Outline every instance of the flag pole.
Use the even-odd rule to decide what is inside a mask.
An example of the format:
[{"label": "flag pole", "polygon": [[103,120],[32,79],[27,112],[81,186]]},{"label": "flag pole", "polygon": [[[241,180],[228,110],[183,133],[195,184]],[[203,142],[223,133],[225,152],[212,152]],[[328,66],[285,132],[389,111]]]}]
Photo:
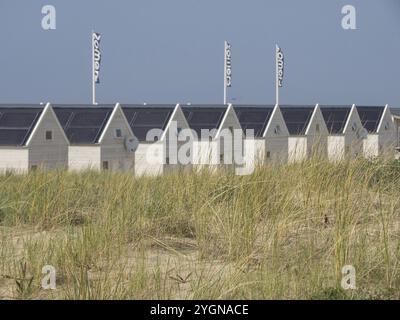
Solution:
[{"label": "flag pole", "polygon": [[95,76],[95,70],[94,53],[94,36],[93,38],[94,31],[92,30],[91,36],[92,40],[92,44],[91,48],[92,52],[92,104],[95,105],[96,105],[96,99]]},{"label": "flag pole", "polygon": [[277,44],[276,45],[276,52],[275,56],[276,72],[276,105],[280,106],[279,105],[279,78],[278,61],[278,52],[279,48]]},{"label": "flag pole", "polygon": [[227,48],[227,41],[225,41],[224,44],[224,98],[223,102],[225,106],[227,102],[227,58],[226,54]]}]

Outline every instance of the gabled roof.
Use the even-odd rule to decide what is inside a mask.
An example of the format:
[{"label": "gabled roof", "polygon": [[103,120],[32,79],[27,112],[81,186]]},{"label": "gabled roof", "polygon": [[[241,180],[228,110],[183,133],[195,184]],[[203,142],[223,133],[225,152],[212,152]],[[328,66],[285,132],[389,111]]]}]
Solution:
[{"label": "gabled roof", "polygon": [[378,129],[379,124],[383,115],[385,107],[381,106],[357,106],[357,110],[359,114],[360,119],[363,126],[368,132],[369,133],[376,133]]},{"label": "gabled roof", "polygon": [[280,106],[281,111],[290,135],[304,135],[307,129],[315,108],[315,106]]},{"label": "gabled roof", "polygon": [[250,129],[254,130],[254,137],[258,138],[262,137],[264,133],[273,112],[275,106],[271,105],[234,105],[233,107],[243,131],[246,132],[246,129]]},{"label": "gabled roof", "polygon": [[191,105],[189,106],[181,106],[184,114],[189,125],[190,129],[194,130],[199,138],[201,138],[201,130],[218,130],[220,127],[224,118],[224,117],[228,110],[228,105]]},{"label": "gabled roof", "polygon": [[146,137],[148,132],[153,129],[165,130],[174,111],[177,105],[126,105],[124,104],[122,108],[126,118],[130,126],[133,133],[139,141],[146,141]]},{"label": "gabled roof", "polygon": [[53,109],[71,144],[96,144],[98,141],[114,109],[114,105],[53,105]]},{"label": "gabled roof", "polygon": [[14,105],[0,105],[0,145],[9,146],[24,146],[28,140],[40,117],[44,109],[44,106],[38,105]]},{"label": "gabled roof", "polygon": [[330,134],[343,134],[346,124],[351,112],[351,106],[320,106],[322,114],[324,118],[327,128]]}]

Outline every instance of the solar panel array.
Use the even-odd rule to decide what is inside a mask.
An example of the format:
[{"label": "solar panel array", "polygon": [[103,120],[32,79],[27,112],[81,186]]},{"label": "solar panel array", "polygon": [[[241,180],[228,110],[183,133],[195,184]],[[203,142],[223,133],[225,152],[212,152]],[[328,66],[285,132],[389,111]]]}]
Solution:
[{"label": "solar panel array", "polygon": [[304,135],[305,133],[313,113],[315,106],[294,107],[288,106],[282,106],[281,111],[290,135]]},{"label": "solar panel array", "polygon": [[379,106],[373,107],[357,106],[357,110],[359,114],[363,127],[370,133],[376,133],[382,116],[383,115],[384,107],[377,107]]},{"label": "solar panel array", "polygon": [[146,141],[146,138],[150,130],[154,129],[163,130],[165,129],[174,110],[175,105],[164,105],[142,106],[128,105],[123,107],[124,114],[134,134],[139,141]]},{"label": "solar panel array", "polygon": [[258,138],[262,137],[273,111],[274,107],[275,106],[269,105],[263,106],[234,106],[234,109],[238,118],[240,124],[245,134],[247,129],[254,130],[254,137]]},{"label": "solar panel array", "polygon": [[339,134],[343,133],[346,123],[351,111],[351,107],[341,106],[321,106],[321,111],[323,115],[329,133],[334,134]]},{"label": "solar panel array", "polygon": [[54,110],[60,123],[64,130],[71,144],[93,144],[97,143],[105,126],[113,111],[113,106],[103,106],[94,108],[93,106],[74,107],[64,106],[58,106],[54,106]]},{"label": "solar panel array", "polygon": [[[71,144],[90,144],[97,143],[105,126],[113,111],[114,105],[105,105],[94,107],[90,105],[71,106],[67,105],[54,105],[54,110]],[[0,145],[21,146],[25,144],[45,107],[17,105],[13,106],[0,105]],[[151,129],[165,130],[165,129],[175,109],[175,105],[124,105],[123,110],[134,134],[141,141],[145,141],[148,133]],[[221,105],[193,105],[181,107],[190,127],[201,137],[201,130],[217,130],[220,126],[228,108]],[[256,137],[261,137],[271,117],[274,106],[270,105],[236,105],[234,110],[244,131],[248,129],[253,129]],[[304,135],[314,111],[315,106],[281,106],[282,114],[291,135]],[[330,134],[342,134],[351,110],[351,106],[321,106],[321,111]],[[376,132],[385,108],[380,106],[372,107],[361,106],[357,108],[362,124],[370,134]]]},{"label": "solar panel array", "polygon": [[18,107],[12,108],[4,106],[2,108],[0,105],[0,145],[13,146],[21,146],[25,145],[41,114],[44,108],[42,107]]},{"label": "solar panel array", "polygon": [[222,122],[224,116],[227,110],[227,106],[216,106],[202,105],[204,106],[196,105],[190,106],[183,106],[182,109],[189,125],[190,129],[195,131],[199,139],[202,137],[202,130],[208,130],[211,132],[217,130],[220,126]]}]

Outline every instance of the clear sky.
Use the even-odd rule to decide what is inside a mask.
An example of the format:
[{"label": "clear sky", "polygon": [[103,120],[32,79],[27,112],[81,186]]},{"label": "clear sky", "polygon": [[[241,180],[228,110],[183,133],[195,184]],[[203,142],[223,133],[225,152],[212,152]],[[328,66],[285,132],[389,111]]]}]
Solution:
[{"label": "clear sky", "polygon": [[[232,103],[274,103],[275,99],[275,42],[284,50],[286,60],[284,86],[281,91],[281,104],[387,104],[400,107],[400,0],[165,0],[0,0],[0,103],[10,102],[21,103],[39,102],[68,103],[91,103],[91,29],[102,34],[102,57],[101,84],[97,86],[97,99],[99,103],[223,103],[223,41],[228,40],[232,43],[233,85],[228,95]],[[344,30],[341,25],[341,9],[346,4],[355,5],[357,12],[357,30]],[[48,4],[56,7],[56,30],[44,31],[41,26],[41,7]]]}]

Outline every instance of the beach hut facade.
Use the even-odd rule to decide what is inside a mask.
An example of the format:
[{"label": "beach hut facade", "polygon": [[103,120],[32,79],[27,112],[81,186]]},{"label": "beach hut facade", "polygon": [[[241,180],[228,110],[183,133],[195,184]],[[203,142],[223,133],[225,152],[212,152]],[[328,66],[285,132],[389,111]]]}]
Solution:
[{"label": "beach hut facade", "polygon": [[190,163],[182,163],[178,158],[180,146],[185,143],[178,137],[185,128],[187,132],[189,127],[185,117],[179,105],[146,105],[123,105],[123,109],[131,129],[134,135],[138,140],[138,147],[135,153],[135,174],[141,176],[141,175],[154,176],[184,168],[190,168]]},{"label": "beach hut facade", "polygon": [[[234,109],[240,124],[246,137],[244,141],[245,151],[244,155],[247,162],[255,160],[255,164],[272,163],[283,163],[287,162],[288,156],[288,139],[289,133],[279,107],[271,105],[262,105],[244,106],[234,105]],[[246,152],[250,143],[253,143],[254,149],[254,153],[250,152]],[[249,139],[248,135],[246,135],[246,130],[252,130],[253,136]],[[253,159],[249,159],[250,155]]]},{"label": "beach hut facade", "polygon": [[324,157],[327,156],[327,143],[328,131],[319,105],[314,106],[282,106],[281,109],[282,114],[289,132],[288,145],[288,158],[289,162],[293,162],[302,161],[312,156]]},{"label": "beach hut facade", "polygon": [[50,104],[45,106],[39,105],[0,105],[0,171],[11,171],[19,173],[24,173],[31,169],[54,169],[67,167],[68,151],[68,141]]},{"label": "beach hut facade", "polygon": [[126,171],[134,171],[134,150],[129,148],[130,142],[133,138],[133,134],[127,121],[120,105],[115,105],[55,105],[54,110],[65,133],[70,143],[68,154],[68,166],[70,170],[77,171],[89,169],[97,170]]},{"label": "beach hut facade", "polygon": [[355,105],[351,106],[321,106],[321,111],[323,115],[329,134],[327,142],[328,158],[332,161],[337,161],[346,158],[355,158],[363,155],[363,141],[366,136],[366,131],[362,125]]},{"label": "beach hut facade", "polygon": [[243,160],[243,152],[240,159],[235,159],[234,150],[242,150],[243,146],[243,141],[242,137],[235,139],[235,132],[236,130],[236,138],[239,131],[242,136],[242,129],[232,105],[192,105],[181,107],[188,123],[189,127],[193,132],[195,136],[193,146],[193,164],[198,167],[207,166],[211,168],[215,168],[219,166],[226,168],[231,168],[235,167],[235,163],[240,162],[239,166]]},{"label": "beach hut facade", "polygon": [[363,150],[365,158],[372,158],[380,156],[393,157],[394,155],[396,143],[396,130],[392,115],[389,106],[357,106],[357,110],[363,127],[367,130],[368,134],[363,143]]}]

